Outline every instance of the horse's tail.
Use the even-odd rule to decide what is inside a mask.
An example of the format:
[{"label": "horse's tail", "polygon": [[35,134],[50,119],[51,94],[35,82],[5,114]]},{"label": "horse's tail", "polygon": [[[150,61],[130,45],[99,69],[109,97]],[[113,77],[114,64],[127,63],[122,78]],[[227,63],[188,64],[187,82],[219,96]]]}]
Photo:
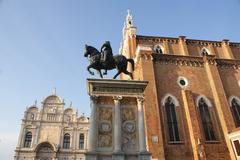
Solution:
[{"label": "horse's tail", "polygon": [[130,58],[126,60],[131,63],[133,72],[134,70],[134,60]]}]

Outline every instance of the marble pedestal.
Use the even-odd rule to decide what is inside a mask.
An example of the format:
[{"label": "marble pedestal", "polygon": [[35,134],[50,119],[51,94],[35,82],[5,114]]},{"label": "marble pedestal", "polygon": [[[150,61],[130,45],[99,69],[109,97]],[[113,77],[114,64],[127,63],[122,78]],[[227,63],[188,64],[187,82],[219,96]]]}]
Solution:
[{"label": "marble pedestal", "polygon": [[151,154],[149,152],[145,152],[143,153],[139,153],[138,158],[138,160],[151,160]]},{"label": "marble pedestal", "polygon": [[97,153],[92,152],[88,152],[84,155],[86,155],[85,159],[88,160],[98,160],[97,157]]},{"label": "marble pedestal", "polygon": [[124,153],[123,152],[119,152],[117,153],[113,153],[112,156],[112,160],[124,160]]},{"label": "marble pedestal", "polygon": [[151,155],[146,149],[145,123],[144,118],[144,91],[148,83],[147,81],[120,80],[104,79],[87,79],[88,93],[91,99],[91,106],[90,127],[88,137],[87,151],[86,156],[86,160],[133,160],[151,160]]}]

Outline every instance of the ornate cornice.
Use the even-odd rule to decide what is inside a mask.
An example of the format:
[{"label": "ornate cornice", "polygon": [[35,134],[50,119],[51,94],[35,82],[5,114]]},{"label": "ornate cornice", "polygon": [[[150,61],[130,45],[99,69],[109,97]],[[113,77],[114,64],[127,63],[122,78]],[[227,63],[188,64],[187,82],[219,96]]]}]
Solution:
[{"label": "ornate cornice", "polygon": [[223,69],[240,69],[240,60],[225,59],[216,59],[217,65],[218,68]]},{"label": "ornate cornice", "polygon": [[[136,35],[137,41],[138,44],[155,43],[161,43],[165,42],[174,44],[178,44],[179,42],[179,36],[178,38],[168,37],[164,37],[150,36]],[[183,39],[185,40],[187,45],[192,45],[207,46],[211,45],[216,47],[220,47],[225,43],[226,43],[226,40],[220,41],[203,40],[189,39]],[[227,42],[231,47],[240,47],[240,43],[233,42],[229,42],[229,39]],[[182,37],[184,36],[180,36],[180,38]]]},{"label": "ornate cornice", "polygon": [[234,47],[239,47],[240,49],[240,43],[231,42],[230,41],[229,46]]},{"label": "ornate cornice", "polygon": [[184,56],[176,55],[158,54],[152,53],[151,56],[153,60],[153,62],[163,64],[169,64],[181,66],[201,67],[205,66],[204,65],[204,63],[208,63],[208,64],[217,66],[220,69],[240,69],[240,60],[232,59],[217,59],[214,55],[210,55],[202,57]]},{"label": "ornate cornice", "polygon": [[166,37],[159,37],[149,36],[145,36],[137,35],[137,41],[138,45],[140,42],[140,44],[145,43],[143,44],[148,43],[161,43],[166,42],[174,44],[176,44],[180,41],[179,40],[178,38]]},{"label": "ornate cornice", "polygon": [[206,46],[213,45],[211,46],[221,47],[222,46],[222,42],[220,41],[213,41],[201,40],[197,40],[187,39],[186,42],[187,45],[196,45],[194,44],[202,46]]},{"label": "ornate cornice", "polygon": [[171,64],[183,66],[201,67],[203,67],[204,63],[203,58],[201,57],[196,57],[184,56],[174,55],[158,54],[153,54],[155,53],[152,54],[153,60],[154,62],[158,62],[162,64]]}]

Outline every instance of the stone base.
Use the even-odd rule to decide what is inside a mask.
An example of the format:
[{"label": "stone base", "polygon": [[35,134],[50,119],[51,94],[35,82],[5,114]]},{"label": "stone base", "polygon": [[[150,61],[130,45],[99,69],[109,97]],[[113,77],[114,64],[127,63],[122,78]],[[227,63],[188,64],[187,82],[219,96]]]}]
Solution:
[{"label": "stone base", "polygon": [[123,153],[113,153],[112,156],[112,160],[125,160],[124,155]]},{"label": "stone base", "polygon": [[145,152],[143,153],[139,153],[138,158],[138,160],[151,160],[151,154],[149,152]]},{"label": "stone base", "polygon": [[97,160],[97,154],[95,153],[89,152],[84,155],[86,155],[85,160]]}]

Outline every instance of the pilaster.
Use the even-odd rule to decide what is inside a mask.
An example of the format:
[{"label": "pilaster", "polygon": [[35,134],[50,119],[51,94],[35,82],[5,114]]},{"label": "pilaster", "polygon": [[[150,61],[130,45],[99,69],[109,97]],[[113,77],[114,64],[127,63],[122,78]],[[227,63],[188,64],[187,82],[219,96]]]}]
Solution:
[{"label": "pilaster", "polygon": [[183,90],[182,89],[183,104],[185,116],[187,120],[187,125],[190,138],[190,141],[194,160],[206,160],[205,150],[203,145],[200,145],[199,141],[202,139],[200,127],[198,119],[197,109],[195,105],[193,96],[192,95],[191,91]]},{"label": "pilaster", "polygon": [[[160,124],[161,116],[159,110],[157,90],[155,78],[154,63],[151,56],[151,53],[143,50],[139,52],[140,57],[138,63],[140,64],[137,66],[141,67],[140,70],[141,75],[139,75],[140,79],[145,80],[147,80],[149,83],[145,91],[145,96],[148,97],[145,101],[145,106],[147,106],[148,107],[144,108],[146,126],[150,126],[151,124],[151,131],[149,127],[146,128],[146,136],[148,139],[148,146],[153,158],[157,158],[163,160],[165,160],[165,156],[163,140],[163,129],[161,123]],[[157,142],[153,142],[152,139],[153,136],[157,136],[158,140]]]},{"label": "pilaster", "polygon": [[21,127],[21,128],[18,140],[17,148],[21,148],[22,146],[22,139],[25,139],[23,138],[24,136],[24,125],[22,122]]},{"label": "pilaster", "polygon": [[234,59],[234,58],[233,54],[229,45],[229,40],[225,39],[222,41],[222,47],[224,55],[224,57],[222,58],[227,59]]},{"label": "pilaster", "polygon": [[232,160],[235,160],[235,157],[231,142],[230,141],[228,136],[228,132],[232,130],[234,127],[234,122],[232,117],[226,116],[231,112],[230,110],[223,86],[222,83],[216,64],[215,59],[211,56],[205,56],[204,59],[205,63],[204,65],[206,72],[210,85],[212,92],[215,106],[217,114],[219,118],[220,124],[226,144],[229,150],[230,156]]},{"label": "pilaster", "polygon": [[184,36],[179,36],[179,45],[181,53],[179,54],[184,55],[186,56],[189,55],[186,42],[186,37]]}]

